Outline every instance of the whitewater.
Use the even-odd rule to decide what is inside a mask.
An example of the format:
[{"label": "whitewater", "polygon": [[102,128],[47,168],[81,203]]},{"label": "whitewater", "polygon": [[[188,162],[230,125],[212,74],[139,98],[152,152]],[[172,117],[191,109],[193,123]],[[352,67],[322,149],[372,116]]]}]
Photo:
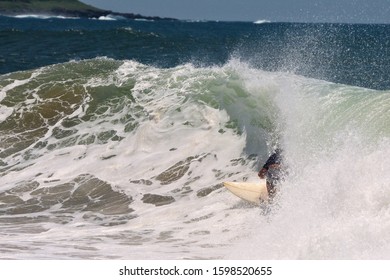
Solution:
[{"label": "whitewater", "polygon": [[[390,250],[390,158],[390,92],[328,82],[285,72],[271,72],[256,68],[236,58],[220,66],[201,66],[188,63],[166,68],[148,65],[132,60],[118,60],[101,57],[57,64],[0,76],[0,125],[1,131],[0,160],[0,250],[2,259],[388,259]],[[245,203],[222,187],[222,181],[256,181],[258,170],[276,146],[282,146],[289,171],[270,213],[266,214],[258,207]]]},{"label": "whitewater", "polygon": [[[388,25],[275,23],[269,22],[210,22],[154,21],[16,18],[0,17],[0,259],[149,259],[389,259],[389,136],[390,106]],[[273,204],[267,210],[244,202],[223,187],[222,181],[258,181],[257,172],[276,147],[282,147],[287,171],[287,175]]]}]

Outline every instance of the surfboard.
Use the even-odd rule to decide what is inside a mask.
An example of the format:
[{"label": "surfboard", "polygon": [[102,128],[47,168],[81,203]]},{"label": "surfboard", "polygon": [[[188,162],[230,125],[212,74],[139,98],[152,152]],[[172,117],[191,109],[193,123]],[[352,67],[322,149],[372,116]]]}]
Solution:
[{"label": "surfboard", "polygon": [[260,204],[260,200],[267,201],[268,199],[268,194],[266,186],[266,181],[264,180],[260,180],[260,181],[255,183],[245,182],[223,182],[224,186],[231,192],[238,197],[249,202],[255,203],[256,204]]}]

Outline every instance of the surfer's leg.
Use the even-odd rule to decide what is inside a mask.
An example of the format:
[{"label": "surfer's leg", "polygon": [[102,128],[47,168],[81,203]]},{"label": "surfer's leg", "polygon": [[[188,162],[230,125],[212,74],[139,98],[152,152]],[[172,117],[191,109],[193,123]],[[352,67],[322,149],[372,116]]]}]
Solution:
[{"label": "surfer's leg", "polygon": [[271,202],[274,197],[277,191],[277,186],[281,178],[281,170],[278,168],[270,168],[267,173],[267,178],[266,183],[269,199],[270,203]]},{"label": "surfer's leg", "polygon": [[271,202],[276,193],[276,189],[277,190],[274,183],[272,181],[268,181],[268,179],[266,184],[269,198],[269,199]]}]

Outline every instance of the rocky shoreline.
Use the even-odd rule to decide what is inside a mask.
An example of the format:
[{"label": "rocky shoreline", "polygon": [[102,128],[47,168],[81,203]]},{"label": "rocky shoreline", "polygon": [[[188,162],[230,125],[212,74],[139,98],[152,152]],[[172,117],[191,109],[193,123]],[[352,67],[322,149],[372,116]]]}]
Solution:
[{"label": "rocky shoreline", "polygon": [[139,20],[169,20],[174,21],[174,18],[166,18],[155,16],[144,16],[139,14],[114,12],[109,10],[102,10],[82,3],[78,1],[72,1],[72,4],[77,4],[81,8],[72,8],[76,5],[69,7],[64,6],[62,1],[47,1],[45,3],[52,2],[44,8],[39,8],[39,0],[28,0],[10,1],[4,0],[6,1],[0,1],[0,15],[7,16],[20,16],[27,15],[50,16],[57,17],[98,19],[104,17],[108,17]]}]

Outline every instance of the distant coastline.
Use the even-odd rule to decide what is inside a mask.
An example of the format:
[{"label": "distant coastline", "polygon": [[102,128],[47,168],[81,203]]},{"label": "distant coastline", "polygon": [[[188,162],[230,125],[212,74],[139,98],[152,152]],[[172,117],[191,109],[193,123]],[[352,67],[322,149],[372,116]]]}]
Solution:
[{"label": "distant coastline", "polygon": [[177,20],[173,18],[164,18],[156,16],[144,16],[139,14],[114,12],[109,10],[103,10],[83,3],[77,0],[0,0],[0,15],[7,16],[20,16],[31,15],[55,17],[74,18],[96,18],[96,19],[109,17],[116,18],[147,20]]}]

